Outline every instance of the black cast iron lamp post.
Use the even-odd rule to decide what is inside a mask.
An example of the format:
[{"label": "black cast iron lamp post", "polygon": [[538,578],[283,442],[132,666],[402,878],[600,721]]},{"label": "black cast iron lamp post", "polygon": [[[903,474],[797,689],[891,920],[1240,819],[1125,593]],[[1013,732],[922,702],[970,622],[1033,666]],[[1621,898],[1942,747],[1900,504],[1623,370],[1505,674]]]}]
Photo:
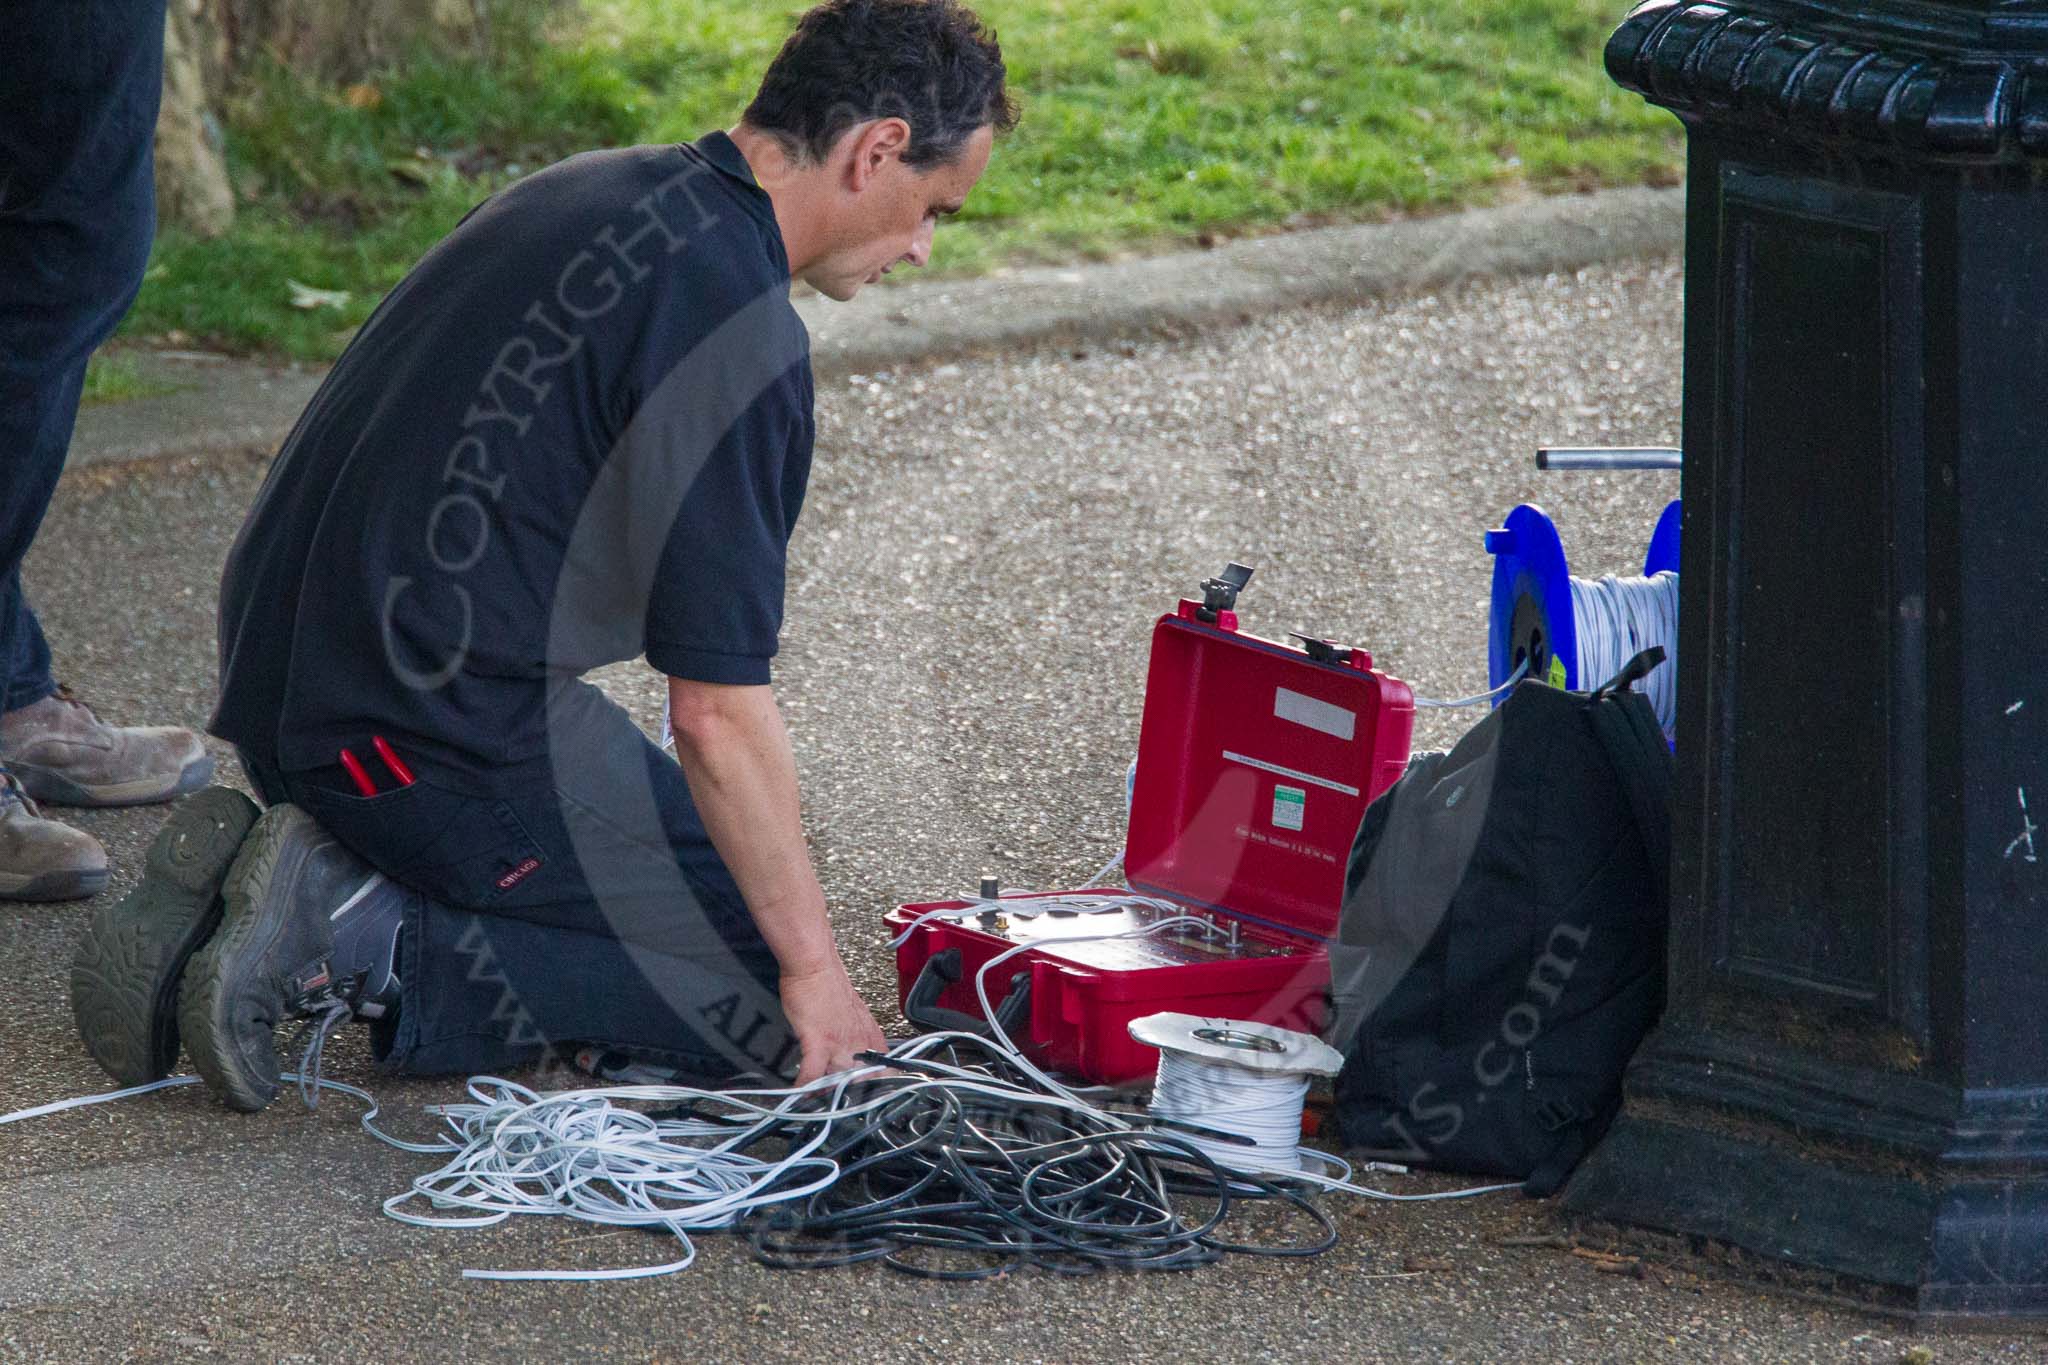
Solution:
[{"label": "black cast iron lamp post", "polygon": [[1614,79],[1679,114],[1689,130],[1681,632],[1670,1011],[1631,1069],[1625,1112],[1566,1193],[1577,1215],[1710,1238],[1848,1280],[1888,1306],[1927,1318],[2048,1319],[2048,780],[2048,66],[2048,2],[1981,0],[1652,0],[1622,23],[1606,52]]}]

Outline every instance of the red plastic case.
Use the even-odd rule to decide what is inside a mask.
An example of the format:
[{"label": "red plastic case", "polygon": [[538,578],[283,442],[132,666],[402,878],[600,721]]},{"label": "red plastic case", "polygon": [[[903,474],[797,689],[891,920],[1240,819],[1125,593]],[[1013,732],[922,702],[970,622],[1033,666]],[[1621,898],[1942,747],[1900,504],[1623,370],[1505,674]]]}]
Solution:
[{"label": "red plastic case", "polygon": [[[1132,928],[1155,915],[1030,915],[1042,893],[1006,895],[1003,913],[922,924],[898,950],[899,997],[912,1021],[943,1025],[946,1010],[981,1018],[974,975],[992,958],[1024,941],[1035,945],[990,973],[989,996],[1001,1014],[1013,980],[1029,983],[1028,1025],[1007,1030],[1043,1065],[1098,1083],[1119,1084],[1150,1075],[1158,1054],[1127,1036],[1131,1020],[1161,1011],[1253,1020],[1316,1033],[1324,1023],[1328,977],[1325,941],[1336,929],[1347,857],[1366,804],[1400,777],[1408,760],[1415,709],[1409,686],[1372,668],[1370,655],[1310,641],[1311,652],[1239,632],[1235,613],[1184,600],[1154,629],[1124,865],[1130,887],[1214,920],[1216,931],[1072,945],[1059,940]],[[955,899],[899,906],[883,917],[893,938],[924,913],[972,904]],[[927,997],[913,1014],[913,993]]]}]

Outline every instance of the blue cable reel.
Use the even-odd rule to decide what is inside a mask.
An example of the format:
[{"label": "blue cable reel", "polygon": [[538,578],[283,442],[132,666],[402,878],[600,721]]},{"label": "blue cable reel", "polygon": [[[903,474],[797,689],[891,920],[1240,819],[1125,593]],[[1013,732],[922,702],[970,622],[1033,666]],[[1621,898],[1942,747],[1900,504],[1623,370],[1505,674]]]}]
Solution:
[{"label": "blue cable reel", "polygon": [[[1572,577],[1555,523],[1539,506],[1525,503],[1513,508],[1502,526],[1485,532],[1485,549],[1494,557],[1488,639],[1489,689],[1501,689],[1526,661],[1527,676],[1559,688],[1581,690],[1598,686],[1609,679],[1583,677]],[[1681,502],[1674,499],[1664,510],[1649,541],[1643,568],[1644,577],[1679,569]]]}]

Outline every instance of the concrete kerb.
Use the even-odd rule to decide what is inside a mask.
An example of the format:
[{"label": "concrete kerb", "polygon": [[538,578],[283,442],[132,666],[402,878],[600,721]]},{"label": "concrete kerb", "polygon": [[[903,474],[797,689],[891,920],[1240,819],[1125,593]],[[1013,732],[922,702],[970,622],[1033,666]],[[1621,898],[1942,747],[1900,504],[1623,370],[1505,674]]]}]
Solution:
[{"label": "concrete kerb", "polygon": [[[1631,188],[1543,199],[1431,218],[1249,238],[1214,248],[1107,264],[1027,268],[980,280],[923,282],[867,291],[847,305],[807,296],[796,304],[812,334],[814,368],[822,379],[991,351],[1189,334],[1296,307],[1350,303],[1441,289],[1469,279],[1573,271],[1603,263],[1676,254],[1684,240],[1683,189]],[[169,394],[89,407],[82,413],[71,451],[71,467],[240,446],[274,447],[282,441],[321,380],[318,368],[276,368],[191,352],[129,352],[146,378],[172,387]]]}]

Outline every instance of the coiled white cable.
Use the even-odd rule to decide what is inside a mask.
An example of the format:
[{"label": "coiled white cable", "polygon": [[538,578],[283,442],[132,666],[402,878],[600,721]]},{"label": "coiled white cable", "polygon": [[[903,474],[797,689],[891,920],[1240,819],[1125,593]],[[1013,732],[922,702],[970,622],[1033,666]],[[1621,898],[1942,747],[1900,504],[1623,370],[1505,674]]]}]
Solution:
[{"label": "coiled white cable", "polygon": [[[409,1190],[384,1202],[384,1213],[399,1221],[425,1227],[480,1227],[501,1223],[515,1214],[564,1216],[608,1226],[667,1228],[684,1247],[680,1259],[657,1265],[593,1271],[465,1269],[465,1278],[501,1280],[610,1280],[663,1275],[689,1267],[696,1255],[688,1231],[729,1228],[759,1207],[806,1197],[827,1187],[838,1177],[838,1163],[811,1155],[830,1133],[822,1123],[808,1141],[774,1162],[732,1150],[738,1142],[733,1125],[693,1120],[658,1120],[619,1103],[714,1096],[681,1087],[623,1087],[542,1094],[501,1078],[477,1077],[467,1086],[475,1102],[436,1107],[453,1132],[440,1148],[456,1153],[440,1169],[415,1178]],[[437,1209],[471,1212],[418,1213],[403,1206],[420,1197]]]},{"label": "coiled white cable", "polygon": [[[1301,1119],[1310,1081],[1306,1073],[1260,1073],[1218,1064],[1169,1049],[1162,1050],[1149,1109],[1154,1116],[1179,1123],[1187,1140],[1224,1169],[1295,1176],[1301,1172]],[[1212,1139],[1202,1135],[1203,1128],[1234,1136],[1237,1141]]]},{"label": "coiled white cable", "polygon": [[1616,676],[1631,658],[1656,645],[1666,650],[1666,661],[1652,669],[1641,685],[1668,740],[1675,730],[1679,592],[1679,574],[1667,571],[1647,577],[1603,577],[1595,580],[1569,579],[1578,645],[1577,678],[1580,688],[1595,688]]}]

